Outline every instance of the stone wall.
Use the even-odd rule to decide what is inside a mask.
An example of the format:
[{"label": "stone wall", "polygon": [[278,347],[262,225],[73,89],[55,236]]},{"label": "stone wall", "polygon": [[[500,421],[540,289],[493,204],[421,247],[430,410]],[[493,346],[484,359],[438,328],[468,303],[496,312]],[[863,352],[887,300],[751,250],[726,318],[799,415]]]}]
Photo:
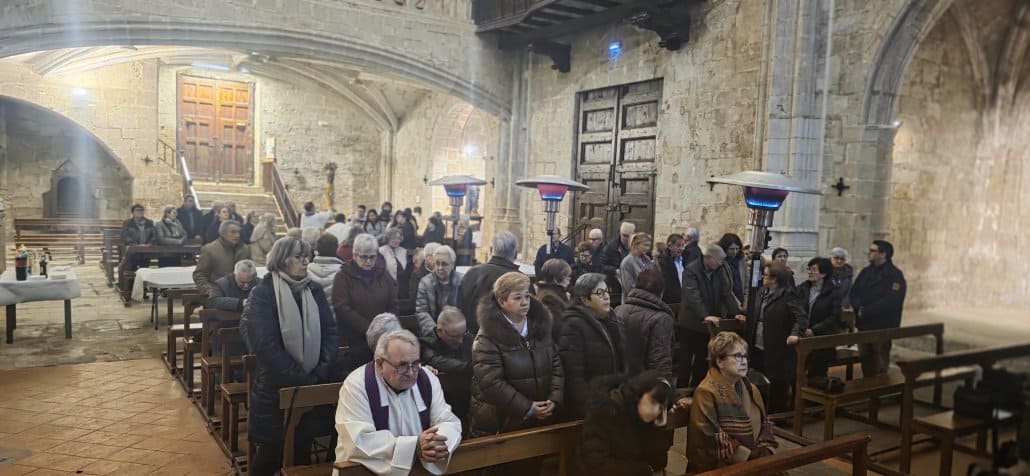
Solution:
[{"label": "stone wall", "polygon": [[99,218],[113,219],[126,217],[132,200],[132,179],[115,157],[86,131],[62,117],[35,106],[8,101],[0,101],[0,125],[0,142],[3,146],[3,167],[0,173],[0,194],[6,207],[6,219],[5,228],[13,233],[13,218],[42,218],[44,214],[44,193],[57,194],[52,188],[52,174],[62,166],[71,171],[70,175],[80,178],[91,186],[88,192],[94,199]]},{"label": "stone wall", "polygon": [[[983,183],[976,180],[975,165],[980,122],[974,99],[975,89],[968,56],[954,20],[946,16],[933,30],[916,53],[905,75],[905,82],[896,101],[896,115],[903,123],[895,135],[887,226],[887,236],[896,249],[896,262],[910,278],[906,305],[915,308],[924,308],[947,303],[958,304],[957,295],[968,281],[967,271],[971,263],[970,246],[980,240],[972,224],[977,223],[983,204],[970,200]],[[862,254],[856,252],[856,265],[864,265]]]},{"label": "stone wall", "polygon": [[313,84],[288,83],[259,76],[188,67],[162,67],[160,73],[159,128],[162,139],[171,144],[175,144],[177,88],[177,74],[254,83],[255,184],[261,184],[261,162],[266,153],[265,144],[268,138],[274,138],[277,164],[298,206],[312,200],[320,210],[324,207],[323,187],[326,182],[324,166],[331,162],[338,166],[334,183],[336,208],[348,214],[357,203],[374,202],[379,198],[379,173],[381,165],[381,136],[376,127],[358,107],[341,97]]},{"label": "stone wall", "polygon": [[[725,232],[743,232],[746,216],[739,190],[721,187],[711,191],[705,181],[710,175],[721,175],[753,167],[753,148],[759,60],[762,52],[762,1],[724,1],[699,4],[693,16],[690,41],[679,51],[671,52],[659,47],[657,34],[621,24],[611,29],[596,29],[572,39],[572,69],[568,74],[555,71],[546,57],[534,56],[528,72],[530,107],[528,125],[529,175],[550,174],[572,176],[575,149],[573,131],[577,92],[658,78],[663,78],[662,101],[659,112],[657,197],[654,232],[659,238],[692,225],[700,227],[703,241],[715,241]],[[529,236],[524,251],[534,250],[545,241],[544,218],[536,191],[523,191],[523,222],[527,224]],[[607,57],[607,47],[611,41],[621,41],[622,55],[613,60]],[[568,202],[562,204],[558,224],[568,225],[571,212]]]}]

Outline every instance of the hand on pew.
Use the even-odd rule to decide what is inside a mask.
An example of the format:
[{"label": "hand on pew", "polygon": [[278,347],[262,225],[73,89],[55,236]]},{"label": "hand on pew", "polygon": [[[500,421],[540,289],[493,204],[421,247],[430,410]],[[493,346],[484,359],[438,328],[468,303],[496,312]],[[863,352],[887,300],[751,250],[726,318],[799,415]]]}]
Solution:
[{"label": "hand on pew", "polygon": [[531,409],[531,416],[539,420],[544,420],[551,417],[555,409],[555,402],[548,400],[546,401],[533,402]]},{"label": "hand on pew", "polygon": [[427,429],[420,434],[418,439],[419,447],[419,458],[423,461],[433,463],[446,463],[450,456],[446,446],[447,436],[438,433],[438,428],[434,426]]}]

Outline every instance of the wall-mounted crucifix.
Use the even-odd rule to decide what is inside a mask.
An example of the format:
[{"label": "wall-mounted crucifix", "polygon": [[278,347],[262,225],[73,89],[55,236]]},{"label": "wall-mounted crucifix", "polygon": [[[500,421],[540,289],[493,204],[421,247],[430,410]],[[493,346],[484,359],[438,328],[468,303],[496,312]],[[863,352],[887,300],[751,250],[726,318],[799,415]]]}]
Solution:
[{"label": "wall-mounted crucifix", "polygon": [[843,192],[852,187],[845,185],[843,177],[840,177],[837,182],[830,187],[838,191],[838,196],[842,196]]}]

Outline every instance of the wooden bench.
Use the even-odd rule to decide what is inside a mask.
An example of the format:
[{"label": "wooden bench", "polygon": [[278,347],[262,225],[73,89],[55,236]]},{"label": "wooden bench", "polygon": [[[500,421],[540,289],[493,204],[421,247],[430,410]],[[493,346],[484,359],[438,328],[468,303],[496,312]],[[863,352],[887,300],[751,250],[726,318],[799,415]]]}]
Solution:
[{"label": "wooden bench", "polygon": [[[217,429],[219,423],[214,414],[214,394],[217,389],[215,382],[215,376],[222,368],[222,362],[219,350],[214,349],[212,345],[214,334],[221,328],[238,327],[240,315],[236,313],[214,309],[205,309],[200,312],[200,319],[202,323],[201,339],[198,343],[188,333],[184,353],[186,362],[184,366],[184,379],[187,385],[188,396],[192,398],[194,394],[192,383],[194,367],[193,353],[200,353],[201,385],[200,396],[198,404],[206,421],[213,430]],[[241,355],[233,364],[242,365]]]},{"label": "wooden bench", "polygon": [[232,372],[234,358],[243,364],[245,360],[244,356],[239,355],[233,351],[243,346],[243,340],[238,327],[231,328],[220,328],[217,332],[220,342],[221,368],[219,390],[222,411],[221,416],[221,439],[226,448],[227,454],[232,458],[239,456],[239,443],[240,406],[247,401],[249,385],[247,381],[237,382],[233,381]]},{"label": "wooden bench", "polygon": [[694,475],[695,476],[763,476],[782,472],[832,458],[839,457],[851,454],[852,476],[866,475],[868,466],[868,445],[871,439],[869,435],[852,434],[802,447],[780,452],[770,456],[712,470]]},{"label": "wooden bench", "polygon": [[104,272],[107,279],[108,287],[112,287],[115,283],[119,281],[115,273],[115,269],[120,265],[123,257],[123,251],[121,241],[120,229],[116,230],[105,229],[102,234],[103,238],[102,244],[101,261],[100,265]]},{"label": "wooden bench", "polygon": [[[207,297],[196,290],[188,289],[171,289],[166,291],[167,313],[167,347],[163,356],[167,367],[172,374],[178,374],[178,355],[177,344],[181,338],[190,333],[201,330],[201,323],[189,323],[189,316],[199,307],[204,305],[207,301]],[[174,324],[174,303],[177,298],[183,302],[184,322],[180,324]]]},{"label": "wooden bench", "polygon": [[[579,441],[583,420],[578,420],[501,434],[463,440],[452,456],[446,475],[475,470],[510,462],[552,455],[559,455],[559,474],[565,476],[568,472],[568,465],[573,452]],[[335,467],[341,476],[368,476],[373,474],[362,465],[346,461],[305,466],[291,466],[284,463],[283,476],[329,475]],[[297,388],[323,387],[307,391],[303,402],[312,408],[319,405],[336,404],[341,383]],[[689,407],[669,414],[667,427],[675,429],[686,426],[689,421]],[[430,474],[417,464],[413,466],[412,474]],[[291,389],[282,389],[280,395],[280,403],[286,398]],[[291,439],[284,448],[292,448]],[[302,393],[298,393],[297,402],[301,401]],[[295,403],[294,418],[299,404]],[[286,451],[284,458],[292,451]]]},{"label": "wooden bench", "polygon": [[[905,377],[901,411],[902,432],[900,470],[907,473],[911,467],[911,447],[914,433],[921,433],[930,435],[940,440],[940,475],[951,474],[952,458],[955,437],[974,433],[978,433],[977,450],[983,452],[986,441],[986,432],[990,424],[1013,417],[1010,412],[1000,412],[992,422],[956,414],[951,410],[920,417],[914,417],[914,391],[923,375],[950,369],[973,366],[990,369],[997,361],[1030,355],[1030,343],[975,350],[971,350],[915,359],[903,360],[896,363]],[[992,437],[992,449],[996,449],[997,431],[994,431]]]},{"label": "wooden bench", "polygon": [[[869,422],[877,422],[879,398],[902,393],[906,381],[900,371],[890,370],[885,374],[849,380],[841,393],[830,393],[822,389],[809,386],[805,373],[805,363],[808,356],[813,350],[858,344],[880,343],[897,339],[932,335],[936,341],[936,355],[943,353],[943,335],[944,327],[942,323],[929,324],[851,333],[801,338],[795,348],[798,355],[795,386],[795,403],[793,415],[793,433],[803,437],[804,409],[806,400],[823,406],[824,416],[824,441],[834,437],[834,422],[836,411],[841,405],[868,399]],[[927,378],[919,378],[913,385],[934,387],[933,404],[940,406],[942,385],[945,381],[968,380],[974,375],[971,369],[952,369]]]},{"label": "wooden bench", "polygon": [[80,264],[85,262],[85,252],[86,248],[99,249],[103,243],[104,234],[105,230],[114,230],[119,234],[122,226],[122,219],[57,218],[29,219],[18,218],[14,219],[15,235],[14,244],[19,245],[23,244],[31,249],[72,250]]}]

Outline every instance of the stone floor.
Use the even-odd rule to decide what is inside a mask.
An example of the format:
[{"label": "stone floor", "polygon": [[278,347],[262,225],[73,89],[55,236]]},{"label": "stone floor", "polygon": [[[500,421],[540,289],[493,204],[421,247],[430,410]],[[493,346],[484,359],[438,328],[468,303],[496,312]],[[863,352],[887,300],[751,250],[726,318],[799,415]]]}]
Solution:
[{"label": "stone floor", "polygon": [[0,371],[0,476],[27,475],[37,476],[82,474],[99,475],[222,475],[233,474],[227,460],[206,428],[199,414],[185,397],[182,389],[157,358],[147,359]]}]

